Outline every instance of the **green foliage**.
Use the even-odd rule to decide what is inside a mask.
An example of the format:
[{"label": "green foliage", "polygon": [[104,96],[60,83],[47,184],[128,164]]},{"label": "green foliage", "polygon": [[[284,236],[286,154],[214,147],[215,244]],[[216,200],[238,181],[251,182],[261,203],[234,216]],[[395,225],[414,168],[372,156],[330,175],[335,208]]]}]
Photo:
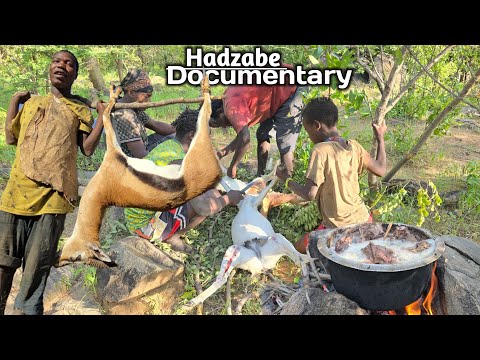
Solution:
[{"label": "green foliage", "polygon": [[407,123],[401,125],[393,127],[391,131],[387,132],[385,136],[386,143],[388,144],[389,149],[389,153],[394,154],[397,156],[402,156],[406,154],[410,150],[411,150],[415,143],[414,134],[415,136],[415,129]]},{"label": "green foliage", "polygon": [[291,223],[296,227],[302,228],[308,232],[313,230],[318,227],[321,219],[321,216],[319,212],[315,201],[311,201],[306,205],[301,207],[300,209],[296,210],[291,219]]},{"label": "green foliage", "polygon": [[297,182],[303,183],[305,181],[305,177],[306,171],[308,167],[310,156],[311,151],[313,147],[313,144],[303,126],[297,140],[297,145],[294,154],[294,170],[292,178]]},{"label": "green foliage", "polygon": [[417,226],[422,226],[425,220],[425,218],[431,214],[433,214],[433,217],[437,223],[440,221],[440,216],[437,208],[441,205],[442,201],[441,197],[439,195],[435,185],[432,181],[428,181],[428,185],[431,190],[431,194],[430,195],[426,189],[420,188],[417,193],[418,217]]},{"label": "green foliage", "polygon": [[372,204],[371,209],[372,213],[383,222],[387,222],[392,221],[392,215],[393,211],[400,207],[404,207],[404,198],[407,192],[403,187],[396,192],[392,194],[385,194],[385,192],[379,194],[375,202]]},{"label": "green foliage", "polygon": [[101,242],[101,245],[102,249],[108,250],[113,242],[118,238],[130,234],[125,224],[117,220],[116,220],[109,224],[109,229],[107,233]]},{"label": "green foliage", "polygon": [[78,280],[81,276],[82,285],[90,291],[96,294],[96,282],[97,284],[96,268],[91,266],[81,265],[71,270],[72,279],[66,277],[62,277],[62,281],[69,289],[72,285],[72,280]]},{"label": "green foliage", "polygon": [[84,156],[79,150],[77,157],[77,167],[82,170],[89,171],[93,171],[98,170],[103,160],[105,153],[105,147],[101,147],[99,146],[91,156]]},{"label": "green foliage", "polygon": [[466,214],[471,213],[476,214],[480,214],[480,162],[476,161],[470,161],[465,167],[463,172],[466,176],[466,180],[465,180],[467,188],[465,192],[461,195],[459,203],[459,209],[461,212]]}]

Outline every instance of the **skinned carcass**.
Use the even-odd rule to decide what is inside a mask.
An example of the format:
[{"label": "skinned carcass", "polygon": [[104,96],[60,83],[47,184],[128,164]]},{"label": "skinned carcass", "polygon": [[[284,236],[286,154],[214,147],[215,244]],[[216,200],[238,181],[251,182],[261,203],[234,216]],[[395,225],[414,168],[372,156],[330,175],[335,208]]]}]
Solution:
[{"label": "skinned carcass", "polygon": [[234,244],[227,249],[222,261],[220,271],[214,283],[199,295],[190,301],[185,305],[185,309],[189,309],[201,303],[219,289],[227,280],[229,275],[234,268],[238,268],[246,270],[252,273],[252,276],[274,268],[281,257],[286,255],[302,268],[303,275],[307,275],[306,264],[309,260],[309,257],[298,252],[294,247],[290,241],[281,234],[275,232],[270,222],[258,210],[258,208],[267,194],[274,185],[278,178],[275,176],[265,188],[257,195],[251,195],[247,194],[243,200],[238,204],[239,210],[232,223],[231,231]]}]

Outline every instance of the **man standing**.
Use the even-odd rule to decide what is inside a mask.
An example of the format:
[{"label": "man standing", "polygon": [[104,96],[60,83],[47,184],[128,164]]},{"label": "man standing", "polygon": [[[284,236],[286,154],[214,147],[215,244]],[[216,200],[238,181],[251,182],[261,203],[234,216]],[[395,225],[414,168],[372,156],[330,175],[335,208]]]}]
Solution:
[{"label": "man standing", "polygon": [[237,134],[236,138],[224,148],[217,152],[217,156],[221,159],[234,151],[233,158],[226,174],[232,178],[236,177],[237,166],[248,149],[250,142],[249,128],[259,123],[256,135],[258,143],[257,150],[258,164],[257,177],[264,174],[270,148],[270,132],[273,128],[276,132],[276,139],[282,162],[286,167],[290,175],[293,171],[293,154],[302,125],[300,115],[302,104],[300,89],[293,85],[278,85],[274,86],[231,86],[226,89],[223,100],[212,100],[212,117],[210,121],[210,126],[215,128],[232,126]]},{"label": "man standing", "polygon": [[[17,146],[16,155],[8,182],[0,200],[0,314],[4,314],[7,299],[11,289],[13,277],[17,268],[24,267],[19,291],[16,297],[14,307],[14,314],[43,315],[43,295],[50,270],[54,262],[59,239],[63,231],[66,213],[73,211],[78,195],[77,171],[76,164],[78,146],[84,155],[91,156],[98,144],[103,127],[103,113],[105,106],[98,101],[97,109],[99,122],[92,131],[93,118],[88,107],[71,93],[71,88],[78,74],[78,61],[72,52],[61,50],[53,55],[49,70],[52,91],[46,96],[30,96],[30,92],[18,92],[12,96],[6,119],[6,139],[8,144]],[[18,112],[18,106],[23,103],[23,107]]]}]

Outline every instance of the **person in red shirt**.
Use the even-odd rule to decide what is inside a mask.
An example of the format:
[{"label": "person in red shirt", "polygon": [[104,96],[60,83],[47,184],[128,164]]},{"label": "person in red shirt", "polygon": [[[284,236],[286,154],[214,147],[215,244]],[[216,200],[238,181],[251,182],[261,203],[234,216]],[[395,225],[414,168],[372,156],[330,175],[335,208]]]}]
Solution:
[{"label": "person in red shirt", "polygon": [[237,166],[247,151],[250,143],[250,137],[249,128],[260,123],[256,133],[258,144],[257,150],[258,164],[257,176],[264,174],[270,148],[270,133],[273,128],[276,132],[276,139],[282,162],[286,167],[290,175],[293,171],[293,154],[302,125],[300,115],[303,104],[300,89],[295,85],[278,85],[274,86],[231,86],[226,89],[223,100],[212,100],[212,114],[209,125],[214,128],[232,126],[237,134],[236,138],[224,148],[216,152],[220,159],[234,152],[233,158],[227,172],[228,176],[235,178]]}]

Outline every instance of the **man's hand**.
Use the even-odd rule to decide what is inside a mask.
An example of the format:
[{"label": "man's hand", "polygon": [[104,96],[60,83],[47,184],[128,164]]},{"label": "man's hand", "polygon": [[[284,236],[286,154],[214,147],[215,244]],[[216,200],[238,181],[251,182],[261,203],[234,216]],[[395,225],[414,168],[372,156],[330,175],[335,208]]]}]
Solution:
[{"label": "man's hand", "polygon": [[29,98],[30,100],[31,95],[29,91],[19,91],[14,94],[13,97],[17,99],[20,104],[21,104],[25,103]]},{"label": "man's hand", "polygon": [[217,150],[216,154],[219,159],[221,159],[226,155],[226,151],[223,149],[219,150]]},{"label": "man's hand", "polygon": [[237,168],[236,166],[232,166],[228,168],[227,172],[227,176],[228,176],[233,179],[237,178],[236,177]]},{"label": "man's hand", "polygon": [[99,114],[103,113],[106,107],[104,103],[101,101],[97,101],[96,108],[97,113]]},{"label": "man's hand", "polygon": [[376,125],[378,124],[372,123],[372,124],[374,136],[376,137],[377,141],[379,141],[384,138],[384,135],[388,129],[384,121],[381,125]]},{"label": "man's hand", "polygon": [[229,203],[232,205],[236,205],[243,199],[245,195],[243,192],[236,190],[231,190],[225,195],[227,195],[229,199]]},{"label": "man's hand", "polygon": [[278,167],[276,171],[276,175],[280,180],[284,181],[290,176],[288,171],[285,166],[284,168],[282,165],[282,167]]}]

